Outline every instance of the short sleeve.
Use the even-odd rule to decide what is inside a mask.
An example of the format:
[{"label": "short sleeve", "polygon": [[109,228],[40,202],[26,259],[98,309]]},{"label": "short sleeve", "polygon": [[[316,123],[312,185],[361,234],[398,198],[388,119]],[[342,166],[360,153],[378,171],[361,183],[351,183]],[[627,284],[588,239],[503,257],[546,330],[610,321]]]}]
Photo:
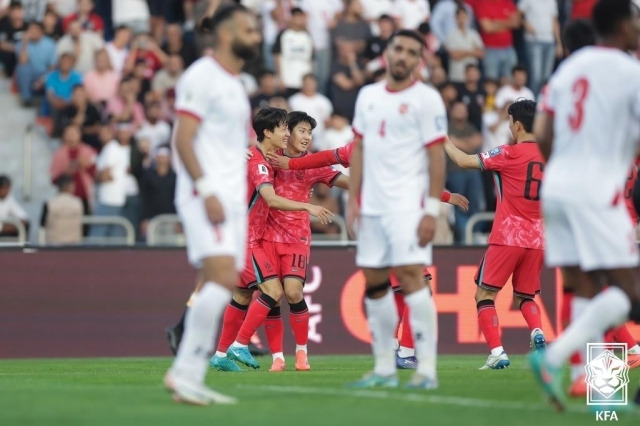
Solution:
[{"label": "short sleeve", "polygon": [[445,143],[447,132],[447,116],[446,109],[441,97],[438,95],[436,96],[427,96],[423,97],[422,107],[417,118],[420,125],[420,136],[421,140],[427,148],[439,143]]},{"label": "short sleeve", "polygon": [[[273,185],[274,177],[274,173],[273,168],[263,159],[258,160],[250,161],[248,165],[248,175],[250,180],[255,187],[258,192],[262,186],[269,185]],[[258,151],[258,153],[253,152],[255,157],[261,155]]]},{"label": "short sleeve", "polygon": [[499,171],[505,166],[508,155],[508,146],[501,146],[492,149],[489,151],[478,154],[479,162],[482,170],[490,170]]},{"label": "short sleeve", "polygon": [[352,128],[354,133],[356,137],[361,138],[365,132],[363,111],[364,107],[364,95],[367,90],[360,90],[357,97],[355,105],[354,114],[354,118],[352,124]]},{"label": "short sleeve", "polygon": [[212,95],[209,90],[203,90],[202,81],[208,81],[206,77],[201,76],[202,73],[196,72],[201,68],[192,68],[191,72],[184,73],[181,79],[176,90],[176,112],[179,114],[185,114],[193,117],[200,121],[206,114],[208,104],[209,100]]},{"label": "short sleeve", "polygon": [[324,167],[319,169],[310,169],[309,172],[313,174],[312,179],[313,181],[325,184],[333,188],[335,182],[342,174],[341,172],[337,171],[331,167]]}]

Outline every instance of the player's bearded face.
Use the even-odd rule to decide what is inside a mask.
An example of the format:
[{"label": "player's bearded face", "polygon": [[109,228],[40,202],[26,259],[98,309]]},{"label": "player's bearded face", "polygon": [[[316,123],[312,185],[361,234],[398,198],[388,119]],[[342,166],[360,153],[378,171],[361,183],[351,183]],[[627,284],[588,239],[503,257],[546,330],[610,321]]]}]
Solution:
[{"label": "player's bearded face", "polygon": [[421,45],[415,40],[405,37],[397,37],[394,40],[392,45],[388,47],[387,57],[389,64],[389,71],[392,78],[397,81],[403,81],[410,77],[419,63],[420,59]]},{"label": "player's bearded face", "polygon": [[246,61],[253,59],[258,55],[260,49],[261,35],[256,22],[254,18],[246,14],[241,14],[234,23],[236,24],[233,38],[231,46],[232,51],[237,57]]}]

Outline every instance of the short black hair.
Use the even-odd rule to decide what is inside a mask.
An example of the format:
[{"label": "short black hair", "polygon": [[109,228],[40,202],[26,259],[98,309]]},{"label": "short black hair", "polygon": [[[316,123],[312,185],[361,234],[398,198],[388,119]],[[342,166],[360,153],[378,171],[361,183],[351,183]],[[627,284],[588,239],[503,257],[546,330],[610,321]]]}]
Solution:
[{"label": "short black hair", "polygon": [[311,78],[317,81],[317,79],[314,73],[310,72],[303,75],[302,80],[303,78],[303,81],[308,78]]},{"label": "short black hair", "polygon": [[507,113],[512,117],[514,122],[520,122],[523,126],[526,132],[531,133],[533,130],[533,124],[536,112],[536,102],[526,99],[521,98],[512,103],[508,108]]},{"label": "short black hair", "polygon": [[291,9],[291,16],[293,16],[299,14],[305,14],[305,13],[302,9],[298,7],[295,7]]},{"label": "short black hair", "polygon": [[522,64],[516,64],[512,69],[512,75],[513,75],[517,72],[527,72],[527,67]]},{"label": "short black hair", "polygon": [[455,16],[457,17],[460,13],[464,13],[468,14],[468,12],[466,8],[462,6],[460,8],[459,6],[456,10]]},{"label": "short black hair", "polygon": [[465,72],[472,68],[478,69],[479,71],[479,67],[477,63],[468,63],[465,67]]},{"label": "short black hair", "polygon": [[391,23],[395,23],[395,21],[390,15],[386,14],[382,14],[378,19],[378,21],[387,20],[393,22]]},{"label": "short black hair", "polygon": [[592,20],[597,34],[602,37],[607,37],[616,33],[621,22],[632,18],[633,14],[632,12],[633,4],[631,0],[599,0],[594,7],[592,11]]},{"label": "short black hair", "polygon": [[287,120],[287,124],[290,131],[294,131],[293,130],[296,126],[301,123],[307,123],[310,125],[312,130],[315,129],[317,125],[317,121],[312,117],[306,113],[302,111],[293,111],[288,114]]},{"label": "short black hair", "polygon": [[412,39],[420,43],[421,46],[424,47],[424,40],[422,36],[417,32],[413,30],[403,29],[398,31],[397,31],[392,34],[388,41],[389,46],[390,45],[396,37],[407,37]]},{"label": "short black hair", "polygon": [[257,141],[262,142],[265,136],[264,133],[267,130],[273,132],[275,129],[283,124],[287,124],[287,113],[285,109],[270,107],[264,107],[258,111],[253,119],[252,126],[257,135]]},{"label": "short black hair", "polygon": [[16,9],[21,9],[23,8],[22,3],[20,0],[12,0],[9,5],[9,9],[11,10]]},{"label": "short black hair", "polygon": [[0,188],[1,188],[12,185],[11,184],[11,180],[8,175],[0,175]]},{"label": "short black hair", "polygon": [[215,34],[220,25],[233,18],[236,13],[250,13],[246,7],[237,3],[229,3],[219,7],[213,15],[208,17],[203,18],[199,25],[198,30],[204,34]]},{"label": "short black hair", "polygon": [[69,176],[70,175],[63,174],[54,181],[55,185],[61,190],[65,187],[73,183],[74,181],[73,177]]},{"label": "short black hair", "polygon": [[568,22],[565,26],[562,33],[562,41],[565,49],[569,52],[574,52],[585,46],[595,45],[596,39],[595,29],[590,21],[583,19],[576,19]]},{"label": "short black hair", "polygon": [[426,35],[431,33],[431,27],[429,23],[430,22],[424,22],[419,25],[417,30],[419,34]]}]

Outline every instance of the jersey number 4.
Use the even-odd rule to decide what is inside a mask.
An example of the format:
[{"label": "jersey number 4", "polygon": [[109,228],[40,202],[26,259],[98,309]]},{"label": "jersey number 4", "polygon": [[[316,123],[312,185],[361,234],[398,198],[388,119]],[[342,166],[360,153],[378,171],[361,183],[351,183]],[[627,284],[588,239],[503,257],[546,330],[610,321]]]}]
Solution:
[{"label": "jersey number 4", "polygon": [[525,185],[524,194],[524,198],[528,200],[536,201],[540,200],[540,192],[542,180],[542,173],[544,170],[544,163],[535,161],[529,163],[527,169],[527,175]]},{"label": "jersey number 4", "polygon": [[574,96],[574,108],[573,112],[569,117],[569,125],[572,131],[578,131],[582,125],[584,117],[584,104],[589,92],[589,82],[586,78],[582,77],[575,81],[572,87],[572,92]]}]

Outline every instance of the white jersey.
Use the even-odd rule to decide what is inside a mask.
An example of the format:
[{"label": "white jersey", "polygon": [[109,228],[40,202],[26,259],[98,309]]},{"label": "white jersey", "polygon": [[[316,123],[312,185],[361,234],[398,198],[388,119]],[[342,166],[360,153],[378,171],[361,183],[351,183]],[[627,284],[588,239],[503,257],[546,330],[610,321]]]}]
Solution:
[{"label": "white jersey", "polygon": [[554,115],[554,138],[551,156],[546,168],[542,194],[542,198],[597,205],[610,205],[622,197],[626,177],[631,166],[640,137],[640,63],[622,51],[600,47],[585,47],[572,55],[562,64],[551,80],[544,96],[541,107]]},{"label": "white jersey", "polygon": [[378,215],[399,212],[420,210],[429,189],[428,162],[425,148],[432,144],[444,142],[447,131],[446,109],[438,92],[425,84],[417,81],[405,90],[393,92],[387,89],[385,81],[362,87],[357,98],[353,123],[353,131],[363,139],[363,183],[361,198],[361,211],[363,215]]},{"label": "white jersey", "polygon": [[[228,72],[213,58],[205,56],[191,65],[180,78],[176,88],[176,113],[188,114],[197,118],[201,122],[193,143],[196,156],[204,174],[214,183],[216,194],[225,207],[238,211],[246,210],[246,193],[247,193],[245,152],[249,144],[250,106],[248,98],[239,77]],[[194,197],[194,186],[193,181],[185,168],[179,163],[177,171],[176,203],[183,203]]]}]

